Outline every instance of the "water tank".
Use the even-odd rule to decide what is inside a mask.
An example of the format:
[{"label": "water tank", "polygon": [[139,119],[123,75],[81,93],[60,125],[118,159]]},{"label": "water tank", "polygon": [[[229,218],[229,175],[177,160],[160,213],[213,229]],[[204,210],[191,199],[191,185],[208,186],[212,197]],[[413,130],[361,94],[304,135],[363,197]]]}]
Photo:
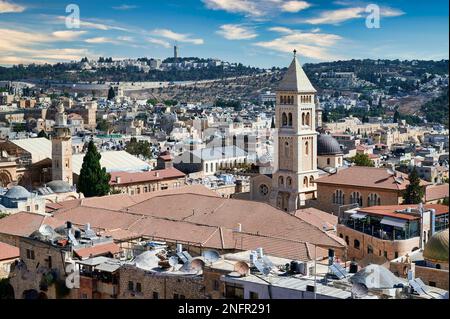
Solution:
[{"label": "water tank", "polygon": [[291,261],[290,266],[290,271],[295,274],[300,274],[300,263],[297,261]]},{"label": "water tank", "polygon": [[301,263],[299,263],[299,273],[305,276],[309,275],[308,274],[308,267],[307,263],[303,262]]},{"label": "water tank", "polygon": [[353,262],[350,265],[349,273],[353,273],[353,274],[358,272],[358,267],[357,263]]},{"label": "water tank", "polygon": [[263,258],[264,256],[263,252],[263,248],[257,248],[257,250],[256,250],[258,258]]}]

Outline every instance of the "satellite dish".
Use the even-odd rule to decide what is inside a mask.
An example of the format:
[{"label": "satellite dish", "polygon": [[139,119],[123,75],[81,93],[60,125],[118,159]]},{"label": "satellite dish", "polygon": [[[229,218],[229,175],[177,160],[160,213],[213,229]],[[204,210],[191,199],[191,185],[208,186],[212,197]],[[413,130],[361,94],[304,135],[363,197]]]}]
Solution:
[{"label": "satellite dish", "polygon": [[202,270],[203,270],[204,266],[205,266],[205,262],[203,260],[196,258],[198,259],[193,259],[191,263],[190,262],[190,267],[192,270],[196,270],[198,272]]},{"label": "satellite dish", "polygon": [[40,226],[39,231],[42,235],[46,237],[50,237],[54,235],[55,233],[55,232],[51,226],[43,224],[43,225]]},{"label": "satellite dish", "polygon": [[213,250],[207,250],[202,253],[203,258],[204,256],[205,261],[211,264],[220,259],[220,255],[217,251]]},{"label": "satellite dish", "polygon": [[361,283],[354,283],[352,287],[351,292],[354,299],[360,299],[368,295],[369,290],[368,290],[367,286]]},{"label": "satellite dish", "polygon": [[404,180],[396,177],[394,178],[395,182],[395,183],[400,184],[402,184]]},{"label": "satellite dish", "polygon": [[387,173],[391,176],[393,176],[397,173],[392,169],[387,169]]},{"label": "satellite dish", "polygon": [[240,261],[236,263],[234,267],[234,271],[238,273],[242,276],[246,276],[249,272],[250,269],[247,263],[242,261]]},{"label": "satellite dish", "polygon": [[171,267],[175,267],[178,263],[178,258],[177,256],[173,256],[169,258],[169,264]]}]

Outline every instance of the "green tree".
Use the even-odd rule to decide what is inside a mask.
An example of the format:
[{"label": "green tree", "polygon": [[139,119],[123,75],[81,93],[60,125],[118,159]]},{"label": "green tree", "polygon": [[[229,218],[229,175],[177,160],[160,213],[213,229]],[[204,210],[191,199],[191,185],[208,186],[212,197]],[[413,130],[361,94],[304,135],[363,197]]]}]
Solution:
[{"label": "green tree", "polygon": [[374,165],[367,154],[355,154],[357,155],[350,159],[357,166],[374,167]]},{"label": "green tree", "polygon": [[110,101],[114,99],[116,95],[114,90],[113,87],[110,87],[108,93],[108,100]]},{"label": "green tree", "polygon": [[3,278],[5,279],[0,279],[0,300],[13,299],[14,299],[14,292],[10,284],[9,283],[9,278]]},{"label": "green tree", "polygon": [[403,195],[404,204],[417,204],[421,203],[423,198],[425,194],[425,190],[424,189],[420,184],[421,181],[417,172],[415,168],[414,168],[409,175],[408,180],[409,178],[409,184],[406,189]]},{"label": "green tree", "polygon": [[97,127],[96,127],[98,131],[109,133],[109,132],[111,128],[111,124],[107,121],[103,119],[97,123]]},{"label": "green tree", "polygon": [[147,159],[151,157],[150,143],[147,141],[140,141],[138,142],[136,138],[132,137],[130,141],[131,142],[128,142],[125,148],[126,151],[131,154],[137,156],[141,156]]},{"label": "green tree", "polygon": [[394,123],[398,123],[400,118],[400,112],[399,114],[398,110],[396,110],[393,117],[393,121]]},{"label": "green tree", "polygon": [[82,167],[80,173],[79,180],[77,186],[77,191],[83,193],[85,197],[106,196],[110,191],[110,174],[107,173],[105,168],[102,168],[100,163],[101,155],[98,151],[93,141],[91,140],[88,145],[88,149],[83,161]]},{"label": "green tree", "polygon": [[44,138],[49,139],[49,137],[47,133],[43,130],[41,130],[38,134],[38,138]]}]

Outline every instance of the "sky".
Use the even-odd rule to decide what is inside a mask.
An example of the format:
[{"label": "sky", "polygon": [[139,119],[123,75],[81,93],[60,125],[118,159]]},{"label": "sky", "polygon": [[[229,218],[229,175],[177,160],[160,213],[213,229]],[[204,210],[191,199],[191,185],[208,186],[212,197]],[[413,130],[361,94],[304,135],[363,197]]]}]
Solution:
[{"label": "sky", "polygon": [[87,0],[45,0],[0,0],[0,65],[66,62],[83,58],[113,57],[118,59],[144,57],[166,58],[173,55],[173,45],[179,45],[180,56],[213,58],[260,67],[286,66],[292,57],[292,51],[296,49],[302,63],[369,58],[412,60],[416,59],[437,60],[449,58],[449,4],[447,0],[422,0],[360,1],[338,0],[334,1],[312,0],[106,0],[99,1]]}]

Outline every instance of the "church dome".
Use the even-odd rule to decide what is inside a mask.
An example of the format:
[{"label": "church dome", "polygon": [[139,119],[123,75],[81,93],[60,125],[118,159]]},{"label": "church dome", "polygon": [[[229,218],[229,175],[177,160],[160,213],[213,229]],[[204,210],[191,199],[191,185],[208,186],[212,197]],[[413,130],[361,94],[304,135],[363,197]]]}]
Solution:
[{"label": "church dome", "polygon": [[448,263],[449,257],[449,229],[445,230],[437,233],[432,236],[425,246],[423,253],[424,258],[434,263]]},{"label": "church dome", "polygon": [[72,191],[72,187],[66,182],[61,180],[56,180],[48,183],[47,186],[48,187],[54,192],[57,193],[63,193],[70,192]]},{"label": "church dome", "polygon": [[338,155],[343,153],[337,140],[330,135],[325,134],[321,134],[318,136],[317,145],[317,156],[334,155]]},{"label": "church dome", "polygon": [[31,195],[31,193],[27,191],[24,187],[20,186],[14,186],[5,193],[4,197],[11,199],[26,199],[30,197]]}]

